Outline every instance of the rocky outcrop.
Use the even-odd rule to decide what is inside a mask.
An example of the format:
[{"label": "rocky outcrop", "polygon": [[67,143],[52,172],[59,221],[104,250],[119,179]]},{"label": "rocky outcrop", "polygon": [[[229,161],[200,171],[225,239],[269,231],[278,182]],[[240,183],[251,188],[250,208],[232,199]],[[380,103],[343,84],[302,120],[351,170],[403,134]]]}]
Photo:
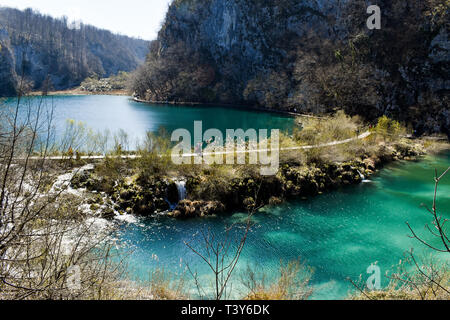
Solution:
[{"label": "rocky outcrop", "polygon": [[[210,201],[223,203],[226,212],[237,211],[251,211],[255,208],[267,205],[277,205],[286,200],[307,199],[331,190],[346,186],[359,184],[365,179],[369,179],[376,171],[387,163],[399,160],[413,160],[426,153],[421,145],[399,143],[394,146],[381,146],[377,156],[372,155],[343,163],[329,163],[297,165],[284,164],[277,175],[272,177],[243,177],[234,179],[228,183],[227,188],[221,188],[221,192],[214,196],[208,195]],[[192,201],[183,202],[174,216],[179,217],[203,216],[200,209],[205,203],[203,200],[199,202]],[[188,179],[188,194],[194,195],[190,199],[201,199],[201,195],[196,190],[203,180],[197,177]]]},{"label": "rocky outcrop", "polygon": [[[338,1],[307,0],[301,1],[286,0],[281,2],[248,0],[233,0],[227,1],[221,0],[203,1],[177,0],[172,3],[167,14],[165,22],[153,47],[153,51],[157,51],[157,55],[162,57],[172,53],[170,49],[177,46],[181,43],[189,49],[185,51],[198,53],[202,58],[201,63],[191,59],[191,63],[206,65],[215,70],[215,80],[207,90],[202,89],[209,94],[199,98],[205,100],[210,99],[213,91],[213,100],[227,103],[244,102],[243,93],[248,82],[260,73],[279,68],[284,61],[290,50],[294,49],[300,38],[312,28],[319,34],[327,35],[333,30],[326,20],[326,16],[332,12],[337,12],[339,8],[335,5]],[[154,99],[168,100],[166,96],[157,95]],[[189,101],[189,96],[180,97],[180,101]],[[180,66],[179,72],[183,72],[183,66]]]},{"label": "rocky outcrop", "polygon": [[114,201],[116,210],[120,213],[132,213],[144,216],[149,216],[159,212],[167,211],[170,207],[167,198],[168,183],[164,180],[152,179],[144,184],[140,184],[135,181],[122,181],[118,182],[114,185],[92,171],[84,171],[74,176],[71,182],[72,188],[86,188],[88,191],[106,193]]},{"label": "rocky outcrop", "polygon": [[[381,0],[377,2],[382,11],[382,29],[373,31],[366,28],[368,2],[356,0],[303,0],[264,1],[254,0],[176,0],[171,4],[161,31],[147,58],[147,67],[141,70],[134,86],[137,97],[144,100],[210,102],[253,105],[299,112],[329,112],[337,108],[344,108],[349,114],[358,114],[372,121],[384,114],[413,125],[417,134],[436,132],[450,133],[448,99],[450,88],[450,71],[448,29],[449,3],[441,5],[433,1],[409,1],[404,3]],[[185,86],[193,78],[197,86]]]},{"label": "rocky outcrop", "polygon": [[219,214],[225,212],[225,206],[221,202],[217,201],[200,201],[182,200],[177,206],[174,211],[170,213],[170,217],[171,216],[175,218],[184,219],[200,217],[204,217]]},{"label": "rocky outcrop", "polygon": [[145,188],[135,183],[127,184],[116,187],[116,190],[112,197],[115,202],[117,203],[119,211],[124,211],[127,213],[133,213],[144,216],[150,216],[157,213],[169,210],[169,203],[165,200],[166,196],[166,191],[167,185],[162,181],[150,181]]},{"label": "rocky outcrop", "polygon": [[11,51],[8,34],[5,30],[0,30],[0,96],[14,96],[16,92],[16,81],[15,64],[13,53]]}]

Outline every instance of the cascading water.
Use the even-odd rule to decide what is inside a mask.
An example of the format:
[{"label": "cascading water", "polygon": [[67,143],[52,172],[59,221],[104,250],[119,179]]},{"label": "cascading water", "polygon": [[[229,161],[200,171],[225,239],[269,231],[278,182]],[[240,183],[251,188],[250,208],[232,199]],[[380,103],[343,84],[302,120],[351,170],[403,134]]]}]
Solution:
[{"label": "cascading water", "polygon": [[186,182],[184,181],[177,181],[175,182],[177,187],[178,193],[178,200],[180,201],[185,200],[187,195],[186,188]]},{"label": "cascading water", "polygon": [[366,178],[359,170],[357,171],[360,176],[363,183],[367,183],[372,181],[367,179]]},{"label": "cascading water", "polygon": [[177,198],[175,198],[173,193],[172,192],[172,197],[166,196],[165,201],[169,204],[170,210],[171,211],[172,211],[176,208],[180,201],[185,200],[187,197],[186,182],[182,180],[174,180],[173,183],[175,186],[177,190]]}]

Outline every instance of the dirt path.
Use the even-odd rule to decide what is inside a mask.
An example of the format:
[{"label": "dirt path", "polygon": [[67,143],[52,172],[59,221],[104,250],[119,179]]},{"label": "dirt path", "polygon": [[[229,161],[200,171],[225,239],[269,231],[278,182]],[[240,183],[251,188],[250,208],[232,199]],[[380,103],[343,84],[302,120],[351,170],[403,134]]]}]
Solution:
[{"label": "dirt path", "polygon": [[[339,141],[335,141],[327,143],[309,146],[301,146],[285,148],[280,148],[280,151],[310,150],[311,149],[341,145],[349,143],[353,141],[360,140],[364,139],[368,137],[373,133],[367,131],[357,137]],[[260,150],[247,150],[229,151],[217,152],[203,153],[202,156],[207,156],[220,155],[249,153],[270,152],[272,149],[262,149]],[[81,156],[80,159],[85,160],[100,160],[106,158],[106,156]],[[50,156],[45,158],[48,160],[65,160],[70,158],[65,156]],[[116,156],[124,159],[135,159],[141,157],[138,155],[125,155],[121,156]],[[186,154],[183,154],[182,157],[196,157],[200,155],[197,153],[190,153]],[[43,159],[41,157],[32,157],[29,159],[36,160]]]}]

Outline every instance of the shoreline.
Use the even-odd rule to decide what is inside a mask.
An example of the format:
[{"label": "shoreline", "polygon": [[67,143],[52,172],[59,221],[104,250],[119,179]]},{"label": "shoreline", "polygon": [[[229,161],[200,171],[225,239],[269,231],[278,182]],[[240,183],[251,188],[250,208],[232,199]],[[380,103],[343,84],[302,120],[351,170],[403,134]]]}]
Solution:
[{"label": "shoreline", "polygon": [[322,117],[305,114],[297,113],[288,111],[280,110],[266,108],[247,105],[234,104],[216,103],[185,102],[165,101],[149,101],[137,98],[132,96],[132,100],[138,103],[148,104],[165,105],[172,105],[206,107],[214,106],[215,107],[231,108],[243,110],[247,110],[257,112],[271,113],[280,114],[289,117],[304,117],[309,118],[320,119],[324,117]]},{"label": "shoreline", "polygon": [[188,106],[207,107],[215,107],[230,108],[265,113],[271,113],[289,117],[301,117],[317,119],[322,119],[323,117],[316,116],[308,114],[297,113],[293,112],[246,105],[235,104],[215,103],[186,102],[164,101],[150,101],[139,99],[133,96],[126,90],[118,90],[99,92],[84,91],[78,88],[73,89],[50,91],[45,95],[43,95],[41,91],[33,91],[28,94],[32,96],[88,96],[92,95],[103,96],[101,95],[110,96],[128,96],[133,102],[152,105]]},{"label": "shoreline", "polygon": [[28,95],[35,96],[61,96],[65,95],[70,96],[75,96],[94,95],[98,95],[119,96],[130,96],[130,94],[125,90],[117,90],[101,92],[95,92],[85,91],[78,88],[73,89],[63,90],[50,91],[45,95],[43,95],[41,91],[33,91]]}]

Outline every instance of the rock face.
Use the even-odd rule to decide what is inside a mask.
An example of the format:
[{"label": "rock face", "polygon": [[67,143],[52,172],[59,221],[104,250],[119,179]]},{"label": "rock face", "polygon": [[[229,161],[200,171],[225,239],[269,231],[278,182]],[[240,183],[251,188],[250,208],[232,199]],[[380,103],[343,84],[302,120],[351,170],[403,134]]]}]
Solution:
[{"label": "rock face", "polygon": [[[360,0],[288,0],[274,1],[252,0],[176,0],[171,4],[164,24],[147,58],[147,70],[143,70],[134,87],[137,96],[145,100],[213,102],[253,105],[303,112],[327,112],[341,107],[351,114],[359,114],[372,121],[384,114],[412,124],[419,134],[426,132],[449,132],[449,118],[448,98],[450,69],[448,31],[449,5],[438,6],[436,2],[414,0],[403,3],[381,0],[377,2],[382,11],[382,30],[370,30],[366,27],[368,2]],[[184,85],[189,81],[200,84],[194,87]],[[167,78],[159,79],[162,72]],[[325,74],[327,79],[319,77]]]},{"label": "rock face", "polygon": [[224,103],[232,100],[242,100],[242,94],[248,81],[255,77],[258,73],[279,67],[283,60],[290,50],[295,47],[295,41],[308,32],[308,28],[314,28],[316,32],[326,35],[332,31],[325,17],[332,12],[336,12],[335,0],[327,1],[308,0],[304,1],[258,1],[240,0],[182,1],[175,1],[170,7],[166,18],[166,22],[159,34],[160,50],[162,54],[168,48],[182,42],[196,52],[200,52],[213,64],[219,78],[219,86],[224,87],[228,94],[220,98]]},{"label": "rock face", "polygon": [[222,213],[225,211],[225,206],[221,202],[215,201],[198,201],[182,200],[178,205],[175,210],[170,215],[176,218],[183,219],[199,217],[204,217]]},{"label": "rock face", "polygon": [[10,46],[8,34],[5,30],[0,30],[0,96],[11,96],[15,95],[16,91],[16,74],[14,69],[15,63],[14,59],[13,54],[10,49]]}]

